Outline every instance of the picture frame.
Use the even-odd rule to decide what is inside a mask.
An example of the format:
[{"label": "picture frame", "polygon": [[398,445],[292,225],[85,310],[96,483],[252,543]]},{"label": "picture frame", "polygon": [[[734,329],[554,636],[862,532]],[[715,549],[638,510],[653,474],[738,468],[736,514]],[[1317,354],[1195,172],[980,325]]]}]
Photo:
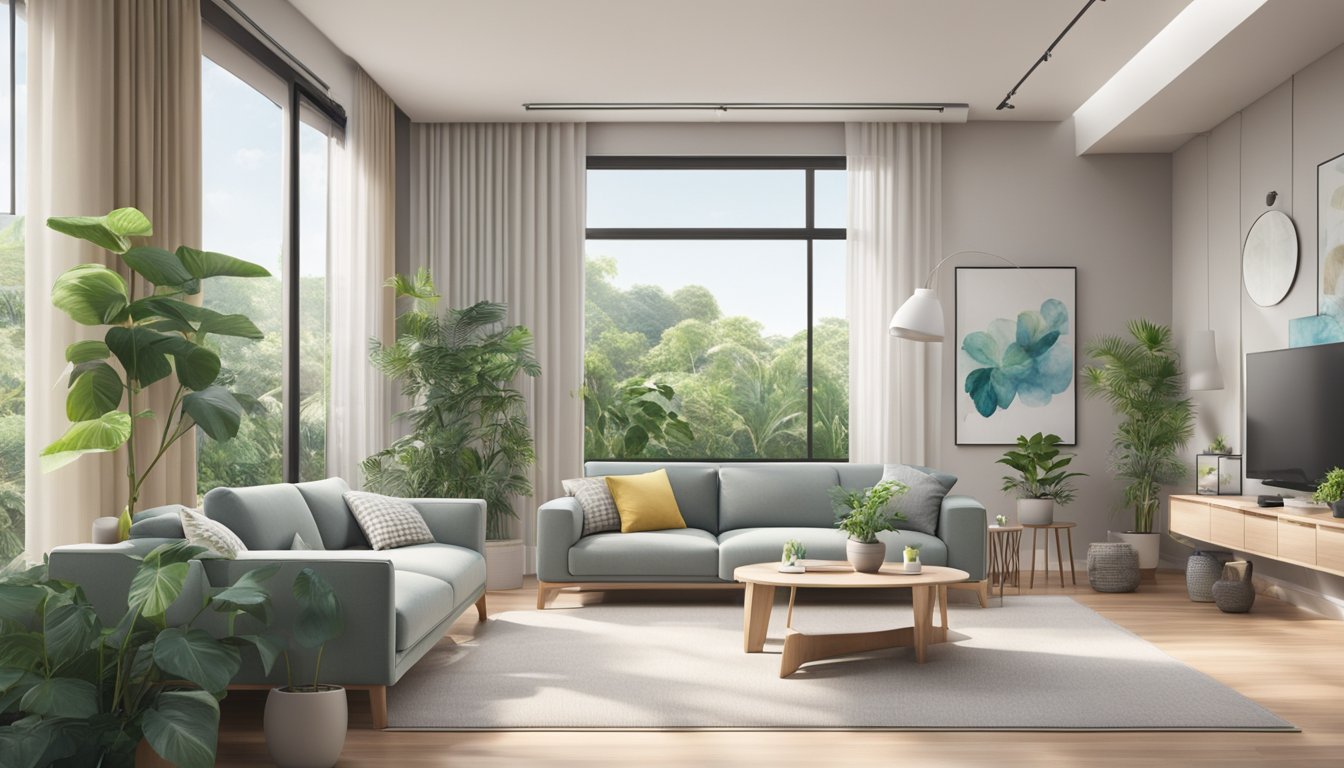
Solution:
[{"label": "picture frame", "polygon": [[1077,267],[958,267],[955,271],[955,316],[954,413],[956,445],[1014,445],[1018,436],[1042,433],[1060,435],[1062,445],[1075,446],[1078,439],[1077,419],[1078,391]]}]

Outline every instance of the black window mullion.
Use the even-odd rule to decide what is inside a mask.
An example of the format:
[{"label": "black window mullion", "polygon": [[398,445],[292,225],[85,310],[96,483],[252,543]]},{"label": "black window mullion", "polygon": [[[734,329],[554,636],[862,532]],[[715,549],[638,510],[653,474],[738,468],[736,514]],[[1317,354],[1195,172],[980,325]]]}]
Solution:
[{"label": "black window mullion", "polygon": [[[811,461],[814,457],[814,384],[813,375],[814,279],[813,239],[809,238],[806,245],[807,265],[806,387],[806,437],[807,459]],[[815,231],[815,169],[809,167],[805,173],[805,194],[806,228],[810,231]]]},{"label": "black window mullion", "polygon": [[291,80],[289,84],[289,106],[286,125],[288,190],[288,248],[282,272],[282,289],[284,297],[285,320],[282,344],[282,480],[294,484],[300,480],[300,391],[299,387],[300,365],[300,283],[298,271],[300,247],[300,159],[299,144],[301,92],[297,83]]}]

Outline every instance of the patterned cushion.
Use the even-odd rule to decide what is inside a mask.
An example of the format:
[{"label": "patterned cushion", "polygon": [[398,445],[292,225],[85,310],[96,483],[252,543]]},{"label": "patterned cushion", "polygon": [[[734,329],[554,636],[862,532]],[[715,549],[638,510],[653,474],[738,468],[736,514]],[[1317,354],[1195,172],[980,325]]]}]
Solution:
[{"label": "patterned cushion", "polygon": [[619,531],[621,527],[621,521],[618,510],[604,477],[586,477],[561,481],[565,492],[578,500],[583,510],[584,520],[582,535],[586,536],[600,532]]},{"label": "patterned cushion", "polygon": [[418,544],[434,543],[434,539],[422,516],[413,506],[404,500],[365,492],[350,491],[344,494],[344,498],[373,550],[389,549]]},{"label": "patterned cushion", "polygon": [[182,529],[186,538],[190,544],[206,548],[208,555],[226,559],[235,559],[238,553],[248,550],[241,539],[223,524],[208,518],[198,511],[183,507],[179,513]]}]

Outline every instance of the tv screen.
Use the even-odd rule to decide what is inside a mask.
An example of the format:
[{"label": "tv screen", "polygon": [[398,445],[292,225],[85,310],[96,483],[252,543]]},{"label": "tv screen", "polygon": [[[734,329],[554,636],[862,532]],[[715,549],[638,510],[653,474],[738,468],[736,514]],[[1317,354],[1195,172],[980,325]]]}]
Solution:
[{"label": "tv screen", "polygon": [[1246,358],[1246,408],[1247,430],[1244,460],[1248,477],[1276,487],[1312,491],[1331,467],[1344,466],[1344,343],[1331,344],[1249,354]]}]

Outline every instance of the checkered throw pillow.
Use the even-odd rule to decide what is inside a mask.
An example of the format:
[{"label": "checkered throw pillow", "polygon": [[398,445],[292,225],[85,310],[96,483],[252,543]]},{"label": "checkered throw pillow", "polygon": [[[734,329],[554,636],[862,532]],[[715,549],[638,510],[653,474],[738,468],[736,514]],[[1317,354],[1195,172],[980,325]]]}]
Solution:
[{"label": "checkered throw pillow", "polygon": [[404,500],[365,492],[349,491],[342,495],[373,550],[389,549],[418,544],[433,543],[434,539],[421,514],[410,504]]},{"label": "checkered throw pillow", "polygon": [[190,544],[203,547],[207,550],[207,555],[225,559],[235,559],[238,553],[248,549],[238,536],[221,523],[210,519],[199,511],[183,507],[178,511],[184,536]]},{"label": "checkered throw pillow", "polygon": [[603,477],[586,477],[562,481],[562,485],[566,493],[578,500],[583,511],[584,519],[582,535],[586,536],[596,533],[621,530],[621,521],[617,506]]}]

